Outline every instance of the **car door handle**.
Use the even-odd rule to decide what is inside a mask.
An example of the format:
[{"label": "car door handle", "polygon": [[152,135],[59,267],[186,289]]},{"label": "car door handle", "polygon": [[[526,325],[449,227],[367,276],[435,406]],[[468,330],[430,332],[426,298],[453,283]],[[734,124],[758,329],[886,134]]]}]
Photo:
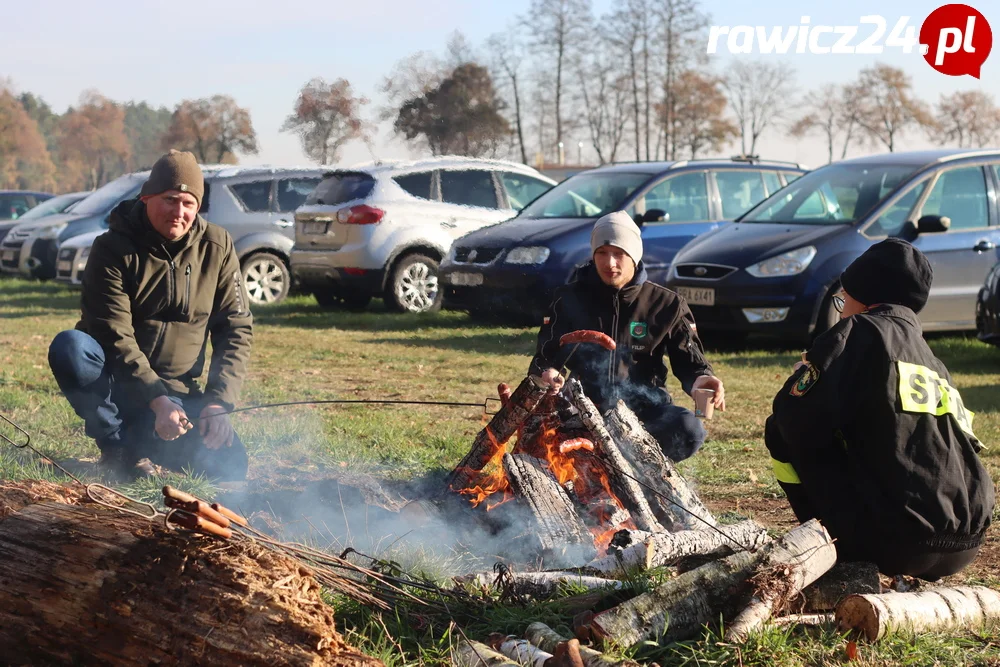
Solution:
[{"label": "car door handle", "polygon": [[455,228],[457,225],[456,218],[452,218],[447,221],[444,221],[440,224],[444,227],[449,228]]},{"label": "car door handle", "polygon": [[289,220],[285,219],[280,219],[273,222],[274,225],[283,228],[288,228],[294,226],[294,221]]},{"label": "car door handle", "polygon": [[984,252],[992,250],[996,248],[996,244],[988,240],[980,240],[973,249],[978,252]]}]

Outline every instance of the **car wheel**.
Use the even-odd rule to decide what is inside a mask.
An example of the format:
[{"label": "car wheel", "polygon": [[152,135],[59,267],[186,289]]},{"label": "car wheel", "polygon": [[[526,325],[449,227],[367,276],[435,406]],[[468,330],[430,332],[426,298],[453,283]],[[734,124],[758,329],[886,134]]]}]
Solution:
[{"label": "car wheel", "polygon": [[828,293],[825,298],[821,307],[813,334],[813,339],[833,327],[840,319],[840,314],[834,306],[832,297],[840,289],[839,285],[835,285]]},{"label": "car wheel", "polygon": [[264,252],[259,252],[251,255],[244,260],[242,264],[243,279],[252,305],[265,305],[280,302],[287,296],[291,281],[291,277],[287,267],[281,258],[273,254]]},{"label": "car wheel", "polygon": [[438,262],[422,254],[412,254],[404,257],[396,265],[387,284],[386,304],[396,311],[415,313],[440,311],[444,293],[439,289],[438,272]]}]

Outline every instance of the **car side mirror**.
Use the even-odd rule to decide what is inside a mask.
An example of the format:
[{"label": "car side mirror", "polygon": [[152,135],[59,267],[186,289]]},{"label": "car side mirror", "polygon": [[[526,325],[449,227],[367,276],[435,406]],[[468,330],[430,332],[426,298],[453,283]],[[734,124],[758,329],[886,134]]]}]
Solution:
[{"label": "car side mirror", "polygon": [[669,221],[669,214],[661,209],[648,209],[643,217],[643,222],[662,222]]},{"label": "car side mirror", "polygon": [[936,233],[947,232],[950,228],[951,220],[948,216],[930,215],[924,215],[918,221],[916,227],[917,234],[930,233]]}]

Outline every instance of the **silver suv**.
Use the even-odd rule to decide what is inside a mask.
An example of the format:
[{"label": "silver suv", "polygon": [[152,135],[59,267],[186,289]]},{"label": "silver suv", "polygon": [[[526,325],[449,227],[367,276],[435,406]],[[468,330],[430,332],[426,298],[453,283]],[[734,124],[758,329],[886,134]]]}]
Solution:
[{"label": "silver suv", "polygon": [[[288,294],[291,282],[288,266],[289,256],[293,243],[293,213],[322,179],[323,170],[314,168],[228,167],[204,166],[205,194],[200,212],[206,219],[227,229],[232,237],[240,259],[245,283],[252,302],[256,304],[277,303]],[[56,280],[76,285],[80,284],[92,243],[105,229],[68,239],[59,246],[56,270]]]},{"label": "silver suv", "polygon": [[504,161],[449,157],[410,162],[382,163],[329,172],[295,215],[295,244],[291,256],[292,273],[304,290],[312,292],[321,306],[364,309],[373,297],[382,296],[390,309],[409,312],[434,311],[441,307],[442,296],[437,277],[438,264],[449,250],[454,239],[482,227],[513,217],[520,209],[553,186],[555,182],[523,164]]}]

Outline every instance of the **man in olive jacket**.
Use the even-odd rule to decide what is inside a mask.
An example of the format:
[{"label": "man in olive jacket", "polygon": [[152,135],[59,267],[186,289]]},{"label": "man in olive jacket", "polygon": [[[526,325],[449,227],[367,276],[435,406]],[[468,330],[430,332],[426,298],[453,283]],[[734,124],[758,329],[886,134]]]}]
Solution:
[{"label": "man in olive jacket", "polygon": [[[82,317],[75,330],[59,332],[49,348],[49,363],[59,386],[102,451],[101,463],[120,474],[140,474],[136,465],[143,457],[176,471],[186,467],[223,481],[244,479],[249,465],[245,448],[234,432],[226,412],[236,404],[250,354],[253,320],[233,241],[226,231],[197,215],[205,189],[201,170],[192,154],[172,151],[157,161],[138,198],[121,202],[111,214],[109,231],[96,239],[83,277]],[[200,385],[209,337],[213,346],[208,378],[204,391]]]}]

